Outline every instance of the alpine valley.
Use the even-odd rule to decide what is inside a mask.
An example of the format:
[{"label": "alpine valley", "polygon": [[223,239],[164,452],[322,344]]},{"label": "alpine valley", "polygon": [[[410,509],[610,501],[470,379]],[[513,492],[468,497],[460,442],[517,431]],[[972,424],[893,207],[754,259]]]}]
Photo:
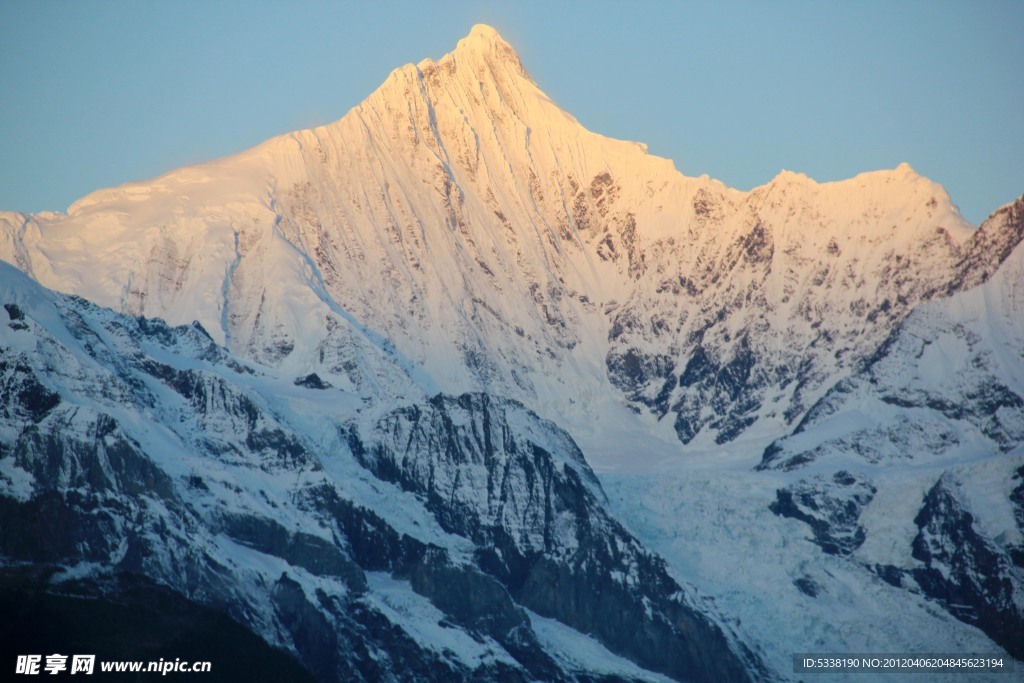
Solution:
[{"label": "alpine valley", "polygon": [[[264,661],[245,680],[390,681],[657,681],[792,680],[795,653],[946,653],[995,655],[1024,667],[1024,246],[1024,197],[999,209],[977,228],[963,219],[945,191],[907,165],[824,185],[790,171],[747,193],[682,173],[641,145],[589,133],[534,85],[514,51],[492,28],[479,25],[445,57],[399,68],[365,101],[333,124],[276,137],[242,154],[91,194],[61,213],[0,214],[0,598],[25,616],[47,607],[68,630],[75,610],[138,615],[160,603],[167,633],[198,632],[221,619]],[[212,657],[221,676],[243,669]],[[986,680],[991,674],[960,671],[955,680]]]}]

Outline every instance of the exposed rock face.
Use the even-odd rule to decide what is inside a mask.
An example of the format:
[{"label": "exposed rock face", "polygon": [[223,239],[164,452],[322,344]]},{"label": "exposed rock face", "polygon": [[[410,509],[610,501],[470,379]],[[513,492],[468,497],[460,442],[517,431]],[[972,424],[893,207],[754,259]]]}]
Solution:
[{"label": "exposed rock face", "polygon": [[323,380],[315,373],[310,373],[310,374],[295,379],[294,384],[297,386],[302,386],[307,388],[323,390],[333,387],[330,383]]},{"label": "exposed rock face", "polygon": [[[958,619],[981,629],[1014,657],[1021,658],[1024,633],[1024,569],[1015,546],[995,541],[980,530],[951,475],[944,475],[926,494],[913,521],[918,531],[912,542],[910,555],[915,562],[907,566],[872,564],[869,569],[891,585],[917,591],[934,600]],[[780,490],[770,509],[776,514],[805,522],[812,529],[814,542],[826,553],[859,559],[855,553],[865,542],[867,533],[859,518],[878,490],[871,483],[841,470],[828,479],[819,476]],[[808,577],[795,580],[798,589],[815,598],[822,588]]]},{"label": "exposed rock face", "polygon": [[384,415],[361,437],[350,431],[349,442],[357,459],[377,475],[421,496],[445,530],[470,539],[478,546],[475,553],[479,567],[498,579],[516,600],[541,615],[554,618],[598,638],[609,647],[651,668],[678,678],[729,679],[745,675],[734,662],[719,662],[707,655],[729,646],[722,633],[679,597],[682,589],[667,573],[662,560],[648,552],[603,509],[604,494],[578,449],[567,436],[530,414],[524,415],[520,406],[476,393],[454,398],[437,395],[426,407],[414,406]]},{"label": "exposed rock face", "polygon": [[1024,600],[1021,595],[1024,584],[1024,566],[1014,560],[1007,548],[987,537],[976,526],[974,517],[956,492],[956,488],[944,477],[928,492],[914,521],[920,530],[913,542],[913,557],[922,564],[911,568],[879,567],[878,571],[892,583],[910,579],[926,595],[936,600],[955,617],[983,630],[997,643],[1018,659],[1024,658]]},{"label": "exposed rock face", "polygon": [[[1013,506],[1013,514],[1018,529],[1024,537],[1024,466],[1021,466],[1014,474],[1012,481],[1019,482],[1012,491],[1009,498]],[[1024,543],[1008,545],[1008,550],[1016,565],[1024,568]]]},{"label": "exposed rock face", "polygon": [[940,480],[929,493],[915,522],[921,530],[914,542],[914,556],[927,566],[914,572],[915,579],[925,592],[944,601],[952,612],[959,618],[978,625],[1017,658],[1024,658],[1024,603],[1018,596],[1024,583],[1024,566],[1016,565],[1008,558],[1005,550],[986,538],[975,529],[973,516]]},{"label": "exposed rock face", "polygon": [[[901,193],[901,200],[921,196],[922,214],[907,206],[903,222],[917,226],[902,234],[876,221],[880,206],[860,203],[853,186],[840,199],[839,187],[826,189],[791,173],[739,200],[724,201],[704,192],[697,204],[698,218],[685,239],[675,237],[650,249],[645,262],[662,278],[655,288],[641,284],[612,318],[608,367],[613,382],[633,400],[663,415],[672,412],[678,438],[688,444],[706,429],[718,445],[728,443],[760,419],[792,425],[829,386],[870,359],[892,328],[920,303],[983,281],[1010,252],[996,248],[986,253],[983,247],[997,234],[999,243],[1017,244],[1021,238],[1020,218],[1011,212],[996,213],[978,232],[959,241],[940,225],[932,194],[936,190],[904,167],[891,174],[861,177],[858,188]],[[842,222],[850,231],[840,235],[826,226]]]},{"label": "exposed rock face", "polygon": [[848,472],[839,471],[829,481],[821,478],[800,483],[777,491],[777,498],[770,508],[775,514],[804,521],[812,528],[815,542],[827,553],[838,555],[848,555],[859,547],[865,540],[865,530],[858,523],[861,510],[871,501],[877,491],[870,483]]},{"label": "exposed rock face", "polygon": [[[807,414],[791,435],[768,446],[761,467],[789,469],[819,459],[854,450],[861,459],[876,462],[938,458],[962,452],[969,443],[977,440],[986,451],[1008,453],[1024,441],[1024,372],[1024,330],[1020,323],[1024,310],[1024,252],[1018,249],[1008,256],[994,279],[985,285],[915,311],[866,362],[861,372],[847,380],[838,382]],[[1024,229],[1024,198],[996,213],[991,222],[1010,226],[1018,233]],[[872,415],[873,421],[851,421],[844,418],[853,409]]]}]

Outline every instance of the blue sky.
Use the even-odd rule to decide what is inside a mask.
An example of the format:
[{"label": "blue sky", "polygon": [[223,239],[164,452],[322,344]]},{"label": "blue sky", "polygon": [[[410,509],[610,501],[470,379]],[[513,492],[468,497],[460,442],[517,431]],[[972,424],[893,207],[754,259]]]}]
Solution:
[{"label": "blue sky", "polygon": [[0,94],[0,208],[20,211],[59,210],[91,191],[246,149],[273,135],[338,119],[379,85],[394,67],[449,52],[475,22],[490,23],[517,49],[528,71],[553,100],[592,130],[613,137],[647,142],[652,153],[671,158],[686,175],[708,174],[742,190],[766,183],[783,167],[825,182],[905,162],[946,187],[967,218],[976,222],[1024,191],[1024,2],[1009,0],[713,2],[271,2],[223,0],[117,1],[6,0],[0,4]]}]

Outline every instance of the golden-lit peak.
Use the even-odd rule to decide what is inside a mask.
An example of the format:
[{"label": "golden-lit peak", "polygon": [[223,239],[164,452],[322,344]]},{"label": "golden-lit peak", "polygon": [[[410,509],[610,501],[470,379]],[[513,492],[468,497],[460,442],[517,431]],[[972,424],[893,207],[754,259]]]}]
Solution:
[{"label": "golden-lit peak", "polygon": [[457,51],[466,49],[489,51],[498,46],[511,49],[508,44],[493,27],[485,24],[476,24],[471,29],[468,35],[458,42]]},{"label": "golden-lit peak", "polygon": [[450,56],[457,58],[472,55],[512,64],[518,70],[522,71],[521,61],[518,55],[509,43],[505,41],[493,27],[485,24],[475,24],[467,36],[461,39]]}]

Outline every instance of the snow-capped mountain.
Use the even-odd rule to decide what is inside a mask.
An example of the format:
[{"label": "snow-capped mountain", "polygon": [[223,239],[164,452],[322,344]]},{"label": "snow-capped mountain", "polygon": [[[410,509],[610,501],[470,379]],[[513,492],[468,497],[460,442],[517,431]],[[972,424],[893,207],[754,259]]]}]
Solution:
[{"label": "snow-capped mountain", "polygon": [[293,652],[320,681],[352,672],[365,678],[643,679],[790,678],[793,652],[1010,652],[1020,658],[1024,516],[1024,371],[1023,200],[998,210],[978,228],[963,220],[943,188],[904,165],[822,185],[790,171],[747,193],[683,174],[641,145],[588,132],[536,87],[511,47],[491,28],[477,25],[450,55],[397,69],[369,98],[335,123],[274,138],[248,152],[87,196],[62,213],[0,213],[0,256],[56,295],[0,264],[0,288],[9,319],[0,339],[0,530],[30,528],[40,533],[0,533],[4,561],[62,565],[61,580],[139,573],[196,603],[226,611],[271,644]]},{"label": "snow-capped mountain", "polygon": [[976,231],[961,218],[944,190],[905,166],[824,185],[785,171],[768,185],[743,194],[706,177],[689,179],[639,144],[612,140],[587,131],[558,107],[531,81],[513,50],[490,27],[478,26],[445,58],[399,68],[368,99],[334,124],[281,136],[234,157],[176,171],[155,180],[97,192],[71,205],[68,214],[3,214],[0,254],[45,285],[131,314],[161,317],[176,325],[198,320],[216,339],[241,355],[300,374],[313,371],[359,393],[377,397],[481,390],[509,396],[581,432],[601,417],[585,407],[605,402],[610,391],[623,394],[629,405],[652,415],[663,437],[704,446],[726,443],[761,421],[770,435],[795,422],[832,382],[858,366],[916,304],[984,280],[1021,236],[989,224]]}]

